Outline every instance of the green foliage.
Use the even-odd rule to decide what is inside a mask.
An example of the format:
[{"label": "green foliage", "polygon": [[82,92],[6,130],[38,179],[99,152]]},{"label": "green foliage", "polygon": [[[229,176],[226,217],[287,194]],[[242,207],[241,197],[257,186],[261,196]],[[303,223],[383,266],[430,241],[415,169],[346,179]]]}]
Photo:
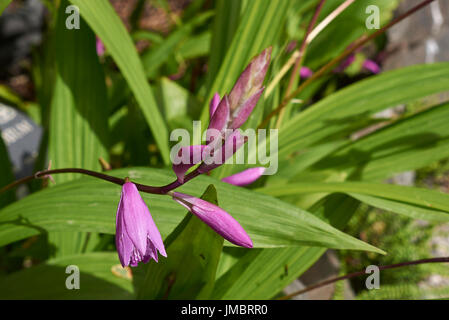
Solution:
[{"label": "green foliage", "polygon": [[[45,233],[51,231],[78,231],[97,232],[115,234],[115,214],[120,193],[120,187],[97,179],[81,178],[81,179],[62,184],[36,193],[3,209],[0,215],[0,244],[5,245],[32,235]],[[279,247],[303,245],[310,245],[361,250],[370,250],[380,253],[384,251],[346,235],[304,210],[272,197],[230,185],[206,176],[201,176],[178,189],[182,192],[199,197],[203,188],[210,184],[215,184],[219,195],[224,195],[219,205],[239,221],[251,237],[255,247]],[[170,234],[182,220],[185,214],[184,209],[166,196],[151,194],[142,194],[143,199],[147,201],[160,231],[164,238]],[[173,174],[167,170],[146,168],[132,168],[108,172],[112,175],[130,177],[134,182],[146,184],[150,181],[156,185],[163,185],[172,180]]]},{"label": "green foliage", "polygon": [[[219,180],[252,165],[224,165],[183,185],[178,190],[217,203],[239,222],[254,242],[254,249],[238,248],[221,238],[201,221],[167,196],[141,193],[163,237],[168,256],[133,269],[121,268],[115,249],[115,215],[120,195],[120,186],[90,177],[80,177],[75,174],[54,174],[57,184],[50,188],[40,182],[31,184],[31,195],[16,201],[14,191],[0,194],[0,287],[11,288],[0,293],[0,298],[53,299],[270,299],[281,293],[283,288],[311,267],[329,247],[339,250],[345,272],[357,271],[370,264],[387,264],[428,257],[428,234],[449,220],[449,197],[445,193],[428,189],[427,177],[442,174],[438,169],[447,167],[449,127],[449,103],[439,99],[427,99],[449,90],[449,63],[415,65],[367,77],[359,72],[360,62],[366,55],[358,52],[358,62],[345,72],[345,82],[338,73],[330,73],[314,81],[287,106],[283,118],[275,116],[265,129],[279,129],[279,141],[273,136],[247,152],[250,158],[266,143],[278,145],[279,168],[275,175],[263,177],[247,188],[232,186]],[[203,130],[209,122],[209,100],[217,92],[222,96],[229,92],[251,58],[272,45],[272,60],[264,84],[272,90],[262,96],[244,128],[256,128],[268,114],[282,102],[290,82],[291,71],[278,78],[290,57],[294,39],[300,45],[318,1],[231,0],[193,1],[178,14],[172,11],[169,1],[150,2],[163,12],[164,30],[141,29],[139,21],[149,1],[137,1],[129,21],[122,21],[108,0],[66,0],[46,3],[49,10],[43,43],[33,51],[30,74],[37,94],[28,101],[4,86],[0,86],[0,99],[32,116],[45,129],[36,168],[41,171],[47,159],[52,160],[53,168],[76,167],[100,171],[99,157],[109,162],[114,169],[106,174],[153,186],[165,185],[175,180],[170,161],[170,132],[181,127],[192,132],[194,120],[201,120]],[[311,41],[303,64],[316,70],[338,55],[362,35],[370,33],[365,26],[365,8],[371,1],[357,0]],[[427,291],[416,287],[432,272],[444,273],[435,265],[382,273],[383,291],[363,291],[360,282],[352,282],[359,299],[431,297],[444,297],[447,288]],[[405,187],[385,183],[385,179],[407,170],[419,170],[420,187]],[[77,265],[83,275],[83,290],[67,290],[64,286],[66,265]],[[0,139],[0,188],[14,180],[6,148]],[[81,14],[80,30],[65,29],[65,7],[70,4],[78,6]],[[379,0],[382,26],[389,22],[398,1]],[[377,119],[374,114],[397,105],[406,105],[406,112],[392,119]],[[327,1],[319,18],[320,22],[343,1]],[[96,36],[105,44],[106,54],[100,57],[95,53]],[[11,2],[1,0],[0,13]],[[384,50],[381,40],[372,51]]]}]

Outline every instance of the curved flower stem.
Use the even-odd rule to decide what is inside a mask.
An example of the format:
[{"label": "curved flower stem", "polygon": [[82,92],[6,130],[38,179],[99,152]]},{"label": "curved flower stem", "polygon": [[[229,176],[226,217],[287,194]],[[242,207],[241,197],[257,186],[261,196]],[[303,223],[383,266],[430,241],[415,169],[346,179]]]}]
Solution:
[{"label": "curved flower stem", "polygon": [[[77,173],[87,175],[110,182],[115,184],[122,185],[126,182],[125,179],[123,179],[108,175],[99,172],[78,168],[63,168],[65,169],[44,170],[38,172],[31,176],[25,177],[14,182],[0,189],[0,193],[2,193],[17,186],[21,184],[26,183],[34,179],[43,178],[48,175],[66,173]],[[163,195],[168,193],[168,192],[177,188],[185,183],[201,174],[195,170],[185,176],[184,183],[181,183],[177,180],[171,183],[164,186],[151,186],[134,183],[139,191],[147,193],[155,194],[159,194]]]},{"label": "curved flower stem", "polygon": [[[284,296],[276,299],[279,300],[287,300],[293,297],[324,286],[341,280],[345,280],[363,275],[366,275],[366,270],[360,271],[329,279],[303,289]],[[379,270],[393,269],[402,267],[422,264],[433,263],[445,263],[443,262],[449,263],[449,257],[441,257],[437,258],[421,259],[419,260],[411,261],[394,264],[382,266],[379,266]]]},{"label": "curved flower stem", "polygon": [[386,25],[370,35],[366,37],[365,35],[356,40],[355,45],[351,47],[346,50],[341,54],[329,62],[316,72],[309,78],[306,80],[294,91],[291,94],[284,98],[280,105],[265,117],[265,118],[258,127],[258,129],[264,128],[266,126],[273,116],[277,115],[282,109],[288,105],[289,101],[299,94],[306,87],[312,82],[323,75],[333,67],[333,66],[342,61],[348,56],[371,40],[383,33],[391,27],[409,16],[435,0],[425,0],[402,15],[396,18]]}]

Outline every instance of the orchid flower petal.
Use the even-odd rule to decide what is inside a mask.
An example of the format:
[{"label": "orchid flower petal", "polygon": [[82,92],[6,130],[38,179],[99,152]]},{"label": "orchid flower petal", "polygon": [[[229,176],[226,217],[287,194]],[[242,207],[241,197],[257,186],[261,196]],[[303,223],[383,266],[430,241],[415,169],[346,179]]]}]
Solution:
[{"label": "orchid flower petal", "polygon": [[209,110],[210,114],[210,118],[211,120],[218,106],[220,101],[220,97],[218,93],[215,93],[210,103],[210,107]]},{"label": "orchid flower petal", "polygon": [[363,63],[362,67],[369,71],[375,74],[379,73],[380,72],[380,68],[378,64],[374,61],[369,59],[366,59]]},{"label": "orchid flower petal", "polygon": [[213,129],[217,130],[221,132],[226,129],[228,121],[229,121],[230,113],[230,109],[229,100],[228,96],[225,95],[220,102],[217,107],[212,117],[211,118],[210,123],[208,129]]},{"label": "orchid flower petal", "polygon": [[150,257],[157,261],[157,250],[164,256],[166,256],[165,248],[159,232],[145,203],[141,197],[135,185],[130,182],[126,182],[123,186],[120,200],[117,212],[116,221],[116,244],[120,261],[123,267],[130,265],[135,266],[141,261],[148,262]]}]

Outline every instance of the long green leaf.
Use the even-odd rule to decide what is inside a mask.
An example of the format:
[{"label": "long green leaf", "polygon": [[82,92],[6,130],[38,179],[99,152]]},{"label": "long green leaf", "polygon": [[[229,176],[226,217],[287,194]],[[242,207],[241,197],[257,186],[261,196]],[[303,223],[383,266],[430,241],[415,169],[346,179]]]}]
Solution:
[{"label": "long green leaf", "polygon": [[[3,209],[0,213],[0,246],[32,235],[56,230],[60,231],[71,230],[115,234],[115,215],[121,187],[88,177],[79,180],[62,184],[34,194]],[[255,247],[276,247],[306,245],[383,252],[378,249],[366,244],[339,231],[307,212],[275,198],[224,183],[207,176],[200,176],[179,189],[180,191],[200,197],[199,191],[213,183],[217,188],[221,207],[237,219],[253,240]],[[150,194],[143,194],[144,201],[146,200],[163,237],[167,236],[185,216],[185,210],[168,197]],[[129,176],[133,181],[155,185],[163,185],[173,180],[173,173],[165,170],[136,168],[111,171],[111,174],[121,177]]]},{"label": "long green leaf", "polygon": [[420,188],[408,187],[389,184],[360,182],[316,183],[294,183],[283,186],[267,187],[258,189],[258,191],[274,196],[294,195],[304,193],[329,193],[340,192],[349,194],[354,196],[361,201],[365,200],[368,204],[386,207],[390,210],[416,218],[427,220],[445,221],[449,221],[449,195],[436,191]]},{"label": "long green leaf", "polygon": [[215,3],[215,14],[212,32],[212,36],[210,46],[213,49],[209,55],[208,72],[206,79],[209,89],[213,82],[219,70],[228,49],[232,42],[236,30],[240,22],[240,16],[242,0],[217,0]]},{"label": "long green leaf", "polygon": [[[121,277],[119,272],[113,273],[113,269],[120,270],[121,266],[117,266],[117,253],[113,252],[97,252],[87,254],[68,256],[63,258],[51,259],[44,264],[32,267],[12,274],[0,280],[0,287],[8,290],[0,290],[0,299],[95,299],[129,299],[133,298],[133,290],[131,278]],[[68,277],[75,273],[71,269],[66,274],[66,268],[71,265],[79,267],[79,280],[80,288],[69,290],[66,286],[66,282]],[[73,284],[72,280],[68,278],[68,283]]]},{"label": "long green leaf", "polygon": [[[68,30],[65,25],[65,8],[69,5],[68,1],[61,1],[56,28],[55,54],[56,60],[56,80],[51,103],[48,158],[52,161],[54,168],[75,167],[80,167],[92,170],[101,170],[98,158],[108,159],[108,129],[107,118],[109,113],[104,75],[95,48],[95,36],[86,23],[81,18],[79,30]],[[57,232],[50,234],[49,239],[58,249],[56,253],[58,256],[78,253],[82,251],[87,234],[75,232]],[[71,180],[76,176],[71,174],[57,176],[53,179],[58,183]]]},{"label": "long green leaf", "polygon": [[381,110],[447,90],[449,86],[449,63],[438,63],[427,65],[417,65],[388,72],[361,81],[323,99],[290,119],[280,131],[279,136],[279,157],[283,158],[292,152],[299,150],[307,146],[323,141],[335,140],[339,138],[345,138],[350,133],[360,128],[353,126],[362,120],[367,119],[373,114]]},{"label": "long green leaf", "polygon": [[314,170],[324,170],[331,169],[340,171],[352,179],[375,180],[380,180],[400,172],[417,169],[449,156],[449,127],[447,123],[449,116],[449,102],[401,120],[371,134],[350,144],[336,152],[313,167]]},{"label": "long green leaf", "polygon": [[[56,65],[57,75],[51,107],[49,142],[49,158],[53,164],[54,168],[79,167],[92,170],[101,170],[98,157],[108,158],[107,148],[108,144],[108,127],[107,118],[109,113],[104,75],[95,50],[95,36],[81,18],[80,30],[68,30],[65,26],[65,6],[66,2],[62,2],[56,32]],[[53,177],[57,183],[72,180],[76,175],[68,174]]]},{"label": "long green leaf", "polygon": [[96,34],[100,37],[108,51],[114,59],[126,80],[138,103],[153,134],[155,140],[161,152],[165,165],[170,163],[169,155],[168,136],[168,130],[157,106],[151,89],[146,80],[142,64],[130,36],[127,32],[122,22],[110,4],[107,0],[86,1],[80,0],[69,0],[75,5],[79,7],[80,13]]}]

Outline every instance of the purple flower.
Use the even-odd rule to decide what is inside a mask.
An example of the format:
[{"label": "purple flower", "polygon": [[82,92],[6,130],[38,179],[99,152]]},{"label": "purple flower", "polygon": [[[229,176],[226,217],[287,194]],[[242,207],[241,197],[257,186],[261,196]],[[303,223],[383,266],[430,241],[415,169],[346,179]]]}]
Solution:
[{"label": "purple flower", "polygon": [[96,37],[96,49],[97,55],[101,57],[102,56],[104,55],[105,51],[105,47],[103,43],[99,37]]},{"label": "purple flower", "polygon": [[135,185],[127,179],[122,188],[121,196],[117,211],[116,220],[116,245],[120,261],[123,267],[130,265],[136,267],[140,261],[147,263],[151,258],[158,262],[158,252],[165,257],[167,256],[161,236],[144,201],[141,197]]},{"label": "purple flower", "polygon": [[311,77],[313,75],[313,71],[309,68],[304,66],[302,68],[301,66],[300,73],[300,77],[305,79]]},{"label": "purple flower", "polygon": [[264,173],[265,169],[264,167],[254,167],[256,168],[251,168],[235,174],[224,178],[223,177],[222,181],[233,185],[240,186],[244,186],[252,183],[261,177],[262,174]]},{"label": "purple flower", "polygon": [[221,236],[230,242],[236,245],[248,248],[252,248],[253,246],[252,240],[238,222],[224,210],[217,206],[204,200],[182,193],[174,192],[172,195],[173,199],[194,214]]},{"label": "purple flower", "polygon": [[366,59],[363,63],[363,68],[375,74],[379,73],[380,72],[380,68],[378,64],[374,61],[369,59]]}]

